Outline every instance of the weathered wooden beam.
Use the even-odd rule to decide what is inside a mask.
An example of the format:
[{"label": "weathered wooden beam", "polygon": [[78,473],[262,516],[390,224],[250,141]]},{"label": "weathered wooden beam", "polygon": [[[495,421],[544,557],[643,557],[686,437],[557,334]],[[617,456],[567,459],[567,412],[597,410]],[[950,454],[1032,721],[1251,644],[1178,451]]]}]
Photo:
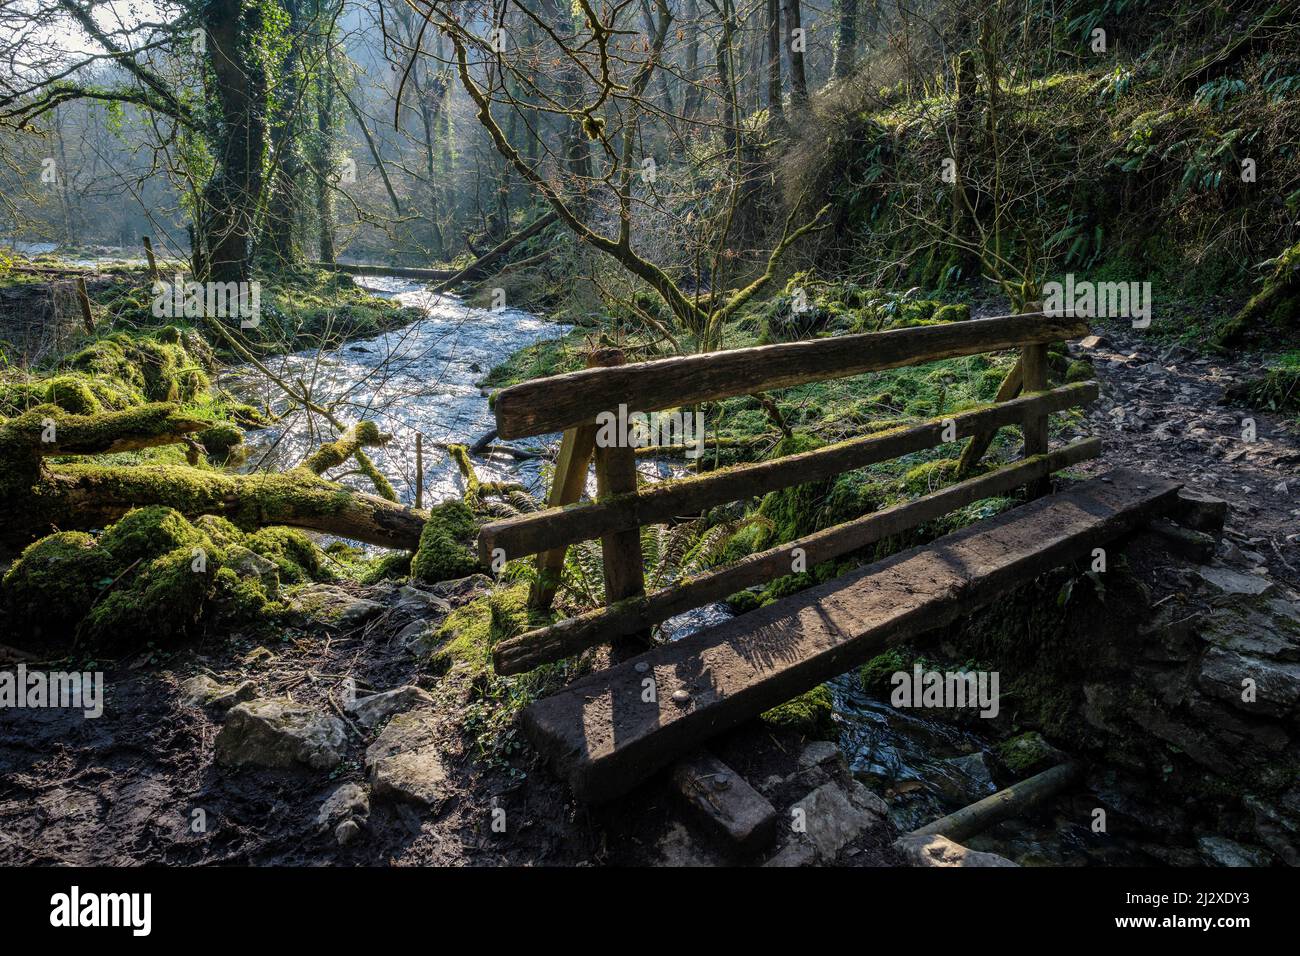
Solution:
[{"label": "weathered wooden beam", "polygon": [[1045,456],[1017,462],[970,480],[961,482],[916,500],[888,508],[744,558],[734,565],[602,610],[590,612],[498,643],[494,649],[494,667],[498,674],[516,674],[568,657],[624,634],[637,633],[675,615],[725,597],[750,586],[767,583],[792,572],[793,550],[799,547],[806,568],[851,553],[883,539],[911,529],[975,501],[1002,494],[1057,470],[1100,455],[1102,441],[1094,436],[1074,443]]},{"label": "weathered wooden beam", "polygon": [[533,513],[487,523],[479,531],[480,558],[487,564],[498,549],[512,559],[615,532],[664,522],[728,502],[753,497],[793,485],[826,479],[855,469],[1042,416],[1094,401],[1099,393],[1096,382],[1071,384],[1048,392],[933,419],[917,426],[894,429],[766,462],[736,466],[699,476],[646,486],[635,494],[619,495],[606,500]]},{"label": "weathered wooden beam", "polygon": [[[605,604],[612,605],[623,600],[644,596],[644,570],[639,528],[634,526],[629,529],[609,531],[601,535]],[[598,500],[606,500],[616,497],[635,496],[638,482],[635,449],[628,444],[603,447],[598,445],[594,451]],[[608,365],[621,365],[625,359],[621,351],[617,351]],[[649,629],[628,633],[649,642]]]},{"label": "weathered wooden beam", "polygon": [[753,856],[771,843],[776,831],[777,811],[770,802],[753,788],[746,780],[711,753],[700,751],[677,762],[671,770],[672,785],[692,813],[708,830],[710,834],[726,851],[741,857]]},{"label": "weathered wooden beam", "polygon": [[1101,479],[1087,481],[845,575],[578,680],[553,695],[526,707],[520,722],[540,755],[568,780],[577,799],[596,802],[618,796],[710,738],[865,662],[885,649],[947,625],[1053,568],[1088,556],[1094,548],[1126,534],[1152,514],[1171,507],[1179,484],[1122,468]]},{"label": "weathered wooden beam", "polygon": [[[1022,369],[1022,394],[1041,392],[1047,387],[1047,346],[1044,342],[1024,345],[1021,350],[1020,365]],[[1048,417],[1044,415],[1025,419],[1023,430],[1024,438],[1023,457],[1029,458],[1047,453],[1049,445]],[[1030,487],[1030,493],[1035,496],[1046,494],[1051,489],[1045,480],[1040,480]]]},{"label": "weathered wooden beam", "polygon": [[687,405],[755,392],[972,354],[1081,337],[1089,331],[1083,319],[1027,314],[778,344],[663,359],[611,369],[587,369],[514,385],[497,393],[494,402],[500,437],[510,439],[558,431],[624,405],[630,411],[649,411]]},{"label": "weathered wooden beam", "polygon": [[1028,778],[911,832],[913,836],[940,835],[959,843],[1001,821],[1021,815],[1073,784],[1082,776],[1083,767],[1081,763],[1067,762]]}]

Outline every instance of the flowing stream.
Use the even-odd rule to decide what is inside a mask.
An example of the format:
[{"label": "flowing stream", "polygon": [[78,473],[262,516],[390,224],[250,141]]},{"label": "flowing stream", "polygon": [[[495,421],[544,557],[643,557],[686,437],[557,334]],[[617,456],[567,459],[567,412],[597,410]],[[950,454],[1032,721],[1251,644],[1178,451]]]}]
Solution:
[{"label": "flowing stream", "polygon": [[[455,443],[470,444],[494,426],[486,392],[477,383],[494,367],[517,350],[538,341],[562,336],[569,328],[514,309],[487,310],[467,306],[454,296],[430,294],[420,282],[386,277],[367,277],[357,280],[379,294],[422,310],[426,316],[407,326],[366,339],[350,341],[333,350],[308,350],[265,360],[268,368],[285,381],[305,383],[317,404],[328,407],[344,422],[371,420],[394,438],[386,446],[368,450],[382,473],[387,476],[404,502],[415,501],[416,433],[423,434],[424,498],[425,504],[460,495],[464,487],[458,468],[440,445]],[[298,465],[315,446],[334,437],[329,424],[318,416],[298,409],[289,411],[275,425],[247,433],[248,468],[285,469]],[[241,366],[224,375],[222,384],[241,399],[283,414],[289,406],[279,389],[252,366]],[[511,480],[538,487],[540,462],[499,454],[475,460],[476,471],[484,481]],[[336,472],[330,474],[353,487],[373,491],[362,476]],[[544,443],[541,438],[517,446],[527,448]]]}]

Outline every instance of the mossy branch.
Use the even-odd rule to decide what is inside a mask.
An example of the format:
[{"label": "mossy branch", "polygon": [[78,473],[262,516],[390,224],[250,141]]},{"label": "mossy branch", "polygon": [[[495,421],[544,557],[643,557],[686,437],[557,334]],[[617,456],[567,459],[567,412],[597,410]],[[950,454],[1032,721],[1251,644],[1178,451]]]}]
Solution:
[{"label": "mossy branch", "polygon": [[360,450],[364,447],[377,447],[388,443],[392,439],[392,435],[380,432],[374,422],[363,422],[356,424],[339,439],[321,446],[304,461],[302,467],[317,475],[342,464],[350,458],[355,458],[359,469],[372,483],[381,496],[391,501],[397,501],[397,495],[391,484],[366,455]]}]

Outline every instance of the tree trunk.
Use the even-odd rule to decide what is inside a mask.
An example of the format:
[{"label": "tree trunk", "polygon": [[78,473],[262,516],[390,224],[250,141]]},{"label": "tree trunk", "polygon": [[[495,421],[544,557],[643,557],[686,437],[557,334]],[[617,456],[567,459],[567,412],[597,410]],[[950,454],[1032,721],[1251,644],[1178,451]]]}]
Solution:
[{"label": "tree trunk", "polygon": [[847,78],[853,71],[856,61],[858,0],[837,0],[837,8],[838,18],[836,43],[834,51],[833,74],[836,78]]},{"label": "tree trunk", "polygon": [[288,17],[288,52],[281,67],[270,131],[271,156],[274,170],[266,217],[264,253],[277,267],[301,265],[305,257],[298,236],[298,225],[303,205],[303,181],[306,170],[301,147],[303,93],[302,49],[305,42],[304,18],[300,0],[279,0]]},{"label": "tree trunk", "polygon": [[767,99],[773,125],[784,125],[781,57],[779,0],[767,0],[767,56],[768,76]]},{"label": "tree trunk", "polygon": [[211,281],[246,281],[250,280],[254,224],[263,186],[263,167],[266,151],[266,77],[264,65],[255,48],[264,28],[261,5],[251,0],[208,0],[201,8],[218,117],[213,145],[216,168],[204,189],[198,225],[203,239],[205,278]]},{"label": "tree trunk", "polygon": [[804,65],[804,52],[806,48],[806,36],[802,28],[800,0],[781,0],[788,44],[791,76],[792,103],[801,105],[807,101],[808,95],[807,83]]}]

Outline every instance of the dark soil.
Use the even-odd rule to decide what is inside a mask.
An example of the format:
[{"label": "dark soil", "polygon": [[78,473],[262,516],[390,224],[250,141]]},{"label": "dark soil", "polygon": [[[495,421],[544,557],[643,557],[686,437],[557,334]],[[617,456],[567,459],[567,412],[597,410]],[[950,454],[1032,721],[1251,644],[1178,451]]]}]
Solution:
[{"label": "dark soil", "polygon": [[[86,720],[78,710],[0,708],[0,865],[136,864],[411,865],[579,865],[696,864],[732,862],[700,832],[683,828],[681,809],[662,776],[627,798],[594,809],[577,804],[526,748],[509,759],[491,755],[480,760],[463,716],[470,689],[452,674],[436,684],[443,734],[438,743],[452,774],[446,802],[436,810],[373,799],[367,829],[350,844],[340,847],[331,831],[317,832],[315,818],[322,801],[344,781],[363,782],[364,731],[352,727],[347,760],[331,773],[222,768],[213,762],[220,715],[185,703],[178,687],[187,677],[203,672],[225,683],[253,680],[259,697],[284,696],[336,713],[345,678],[378,690],[410,683],[436,685],[393,638],[413,618],[392,607],[355,633],[334,633],[316,628],[286,631],[268,665],[254,669],[241,661],[255,643],[242,637],[211,637],[167,655],[150,654],[91,666],[106,671],[104,716]],[[794,774],[803,742],[795,733],[773,733],[755,722],[718,742],[718,752],[751,782]],[[843,852],[849,866],[893,863],[892,833],[870,831]],[[83,662],[28,662],[28,668],[77,669]],[[492,832],[492,808],[506,809],[506,833]],[[813,779],[787,796],[793,803],[822,781]],[[394,588],[376,588],[366,596],[392,601]],[[193,832],[196,809],[206,817],[206,832]]]}]

